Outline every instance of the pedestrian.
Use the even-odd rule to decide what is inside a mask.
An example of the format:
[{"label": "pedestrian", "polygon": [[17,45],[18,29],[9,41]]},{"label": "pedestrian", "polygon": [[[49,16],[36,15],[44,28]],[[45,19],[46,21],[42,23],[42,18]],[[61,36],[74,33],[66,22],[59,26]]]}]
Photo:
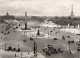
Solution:
[{"label": "pedestrian", "polygon": [[78,40],[76,43],[77,46],[78,42]]},{"label": "pedestrian", "polygon": [[16,58],[16,53],[15,56]]},{"label": "pedestrian", "polygon": [[2,40],[2,35],[1,38]]}]

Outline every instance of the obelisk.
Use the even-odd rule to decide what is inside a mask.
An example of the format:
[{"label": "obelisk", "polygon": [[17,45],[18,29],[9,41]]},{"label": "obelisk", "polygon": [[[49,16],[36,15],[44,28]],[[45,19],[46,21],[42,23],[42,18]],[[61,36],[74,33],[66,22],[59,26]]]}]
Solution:
[{"label": "obelisk", "polygon": [[25,28],[27,31],[27,12],[25,12]]}]

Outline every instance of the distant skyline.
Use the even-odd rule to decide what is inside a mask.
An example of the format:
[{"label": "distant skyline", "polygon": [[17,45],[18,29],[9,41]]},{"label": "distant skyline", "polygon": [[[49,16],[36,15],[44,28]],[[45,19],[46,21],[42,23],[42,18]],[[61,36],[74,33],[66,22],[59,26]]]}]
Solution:
[{"label": "distant skyline", "polygon": [[0,15],[5,15],[7,12],[8,11],[10,15],[14,15],[19,16],[17,15],[22,16],[20,15],[24,16],[25,14],[25,12],[27,12],[29,16],[69,16],[71,12],[71,7],[73,3],[73,9],[75,17],[76,16],[80,16],[80,0],[0,0]]}]

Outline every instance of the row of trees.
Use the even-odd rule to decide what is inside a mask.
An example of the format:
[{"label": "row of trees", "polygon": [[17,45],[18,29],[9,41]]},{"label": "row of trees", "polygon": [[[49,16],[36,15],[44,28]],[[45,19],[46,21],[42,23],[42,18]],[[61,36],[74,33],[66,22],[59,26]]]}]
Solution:
[{"label": "row of trees", "polygon": [[0,16],[0,22],[3,22],[1,23],[6,22],[3,20],[14,20],[15,18],[15,16],[11,15],[12,16],[7,16],[3,15],[5,16]]},{"label": "row of trees", "polygon": [[[80,17],[76,18],[78,17],[70,18],[72,17],[63,17],[65,16],[59,17],[57,16],[53,17],[41,16],[42,17],[38,16],[27,16],[27,20],[30,21],[34,21],[45,22],[43,21],[47,19],[47,18],[53,22],[60,25],[68,25],[66,24],[70,23],[70,25],[77,25],[79,23],[80,25]],[[13,16],[1,16],[0,19],[2,21],[5,19],[10,19],[23,20],[24,22],[25,18],[24,16],[17,17]]]},{"label": "row of trees", "polygon": [[53,17],[55,18],[51,19],[51,21],[57,24],[62,25],[68,25],[66,24],[70,23],[70,25],[75,25],[75,26],[79,24],[80,24],[80,18],[73,17],[75,18],[67,17]]}]

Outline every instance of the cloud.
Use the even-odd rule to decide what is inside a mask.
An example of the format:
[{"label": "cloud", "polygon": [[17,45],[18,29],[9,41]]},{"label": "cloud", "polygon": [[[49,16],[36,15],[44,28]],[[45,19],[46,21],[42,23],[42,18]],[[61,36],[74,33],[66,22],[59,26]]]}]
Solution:
[{"label": "cloud", "polygon": [[28,15],[47,15],[48,16],[49,15],[58,16],[56,15],[61,16],[66,16],[70,15],[71,10],[71,6],[73,3],[74,7],[74,11],[75,15],[79,16],[80,15],[79,11],[80,13],[79,9],[80,11],[80,6],[79,8],[80,3],[79,5],[80,1],[78,0],[1,0],[0,5],[0,15],[2,15],[6,13],[7,11],[11,14],[16,15],[24,15],[24,12],[27,11],[28,13]]}]

